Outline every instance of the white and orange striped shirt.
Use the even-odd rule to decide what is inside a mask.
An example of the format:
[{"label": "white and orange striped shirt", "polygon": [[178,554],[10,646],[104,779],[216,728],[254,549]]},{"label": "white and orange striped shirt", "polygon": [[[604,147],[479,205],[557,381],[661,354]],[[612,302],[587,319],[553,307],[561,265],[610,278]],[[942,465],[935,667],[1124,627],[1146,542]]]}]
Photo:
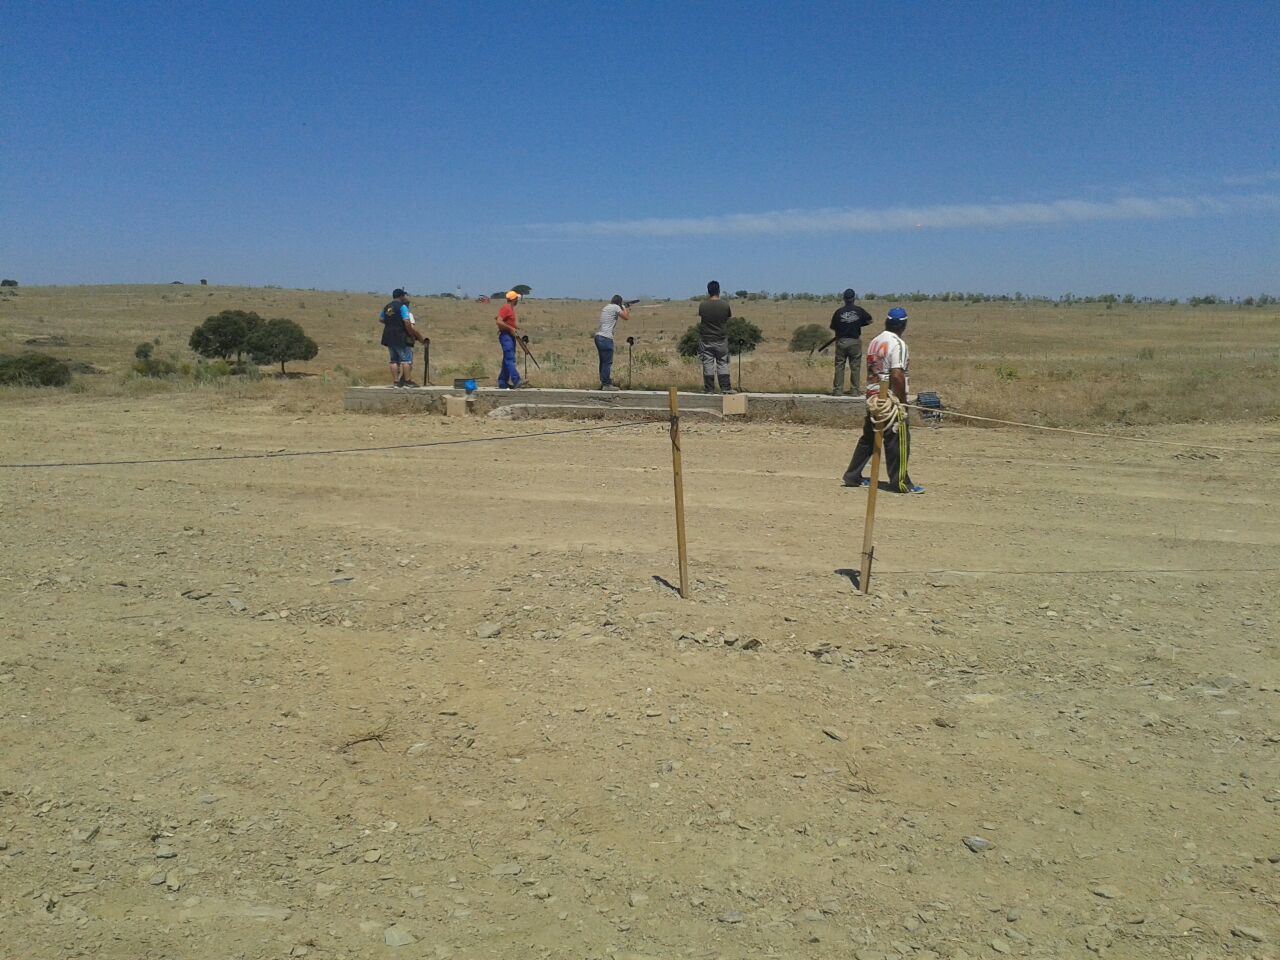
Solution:
[{"label": "white and orange striped shirt", "polygon": [[878,394],[880,381],[889,379],[891,369],[902,369],[906,379],[909,362],[909,350],[904,340],[896,333],[886,330],[875,337],[868,346],[866,357],[867,370],[866,387],[867,397]]}]

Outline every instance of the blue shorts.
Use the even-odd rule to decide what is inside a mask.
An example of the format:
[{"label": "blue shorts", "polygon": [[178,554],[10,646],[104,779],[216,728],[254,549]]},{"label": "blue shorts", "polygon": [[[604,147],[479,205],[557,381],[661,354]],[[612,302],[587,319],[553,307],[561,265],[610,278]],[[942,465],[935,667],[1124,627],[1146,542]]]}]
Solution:
[{"label": "blue shorts", "polygon": [[402,347],[390,346],[388,347],[390,363],[397,363],[412,364],[413,360],[413,349],[411,345],[407,345]]}]

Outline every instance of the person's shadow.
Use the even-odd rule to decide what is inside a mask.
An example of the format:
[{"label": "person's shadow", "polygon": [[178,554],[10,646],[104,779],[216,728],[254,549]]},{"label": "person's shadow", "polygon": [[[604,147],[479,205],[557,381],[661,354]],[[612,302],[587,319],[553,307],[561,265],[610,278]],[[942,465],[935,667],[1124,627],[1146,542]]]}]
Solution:
[{"label": "person's shadow", "polygon": [[835,575],[847,578],[855,590],[860,590],[860,571],[848,568],[841,568],[833,571]]}]

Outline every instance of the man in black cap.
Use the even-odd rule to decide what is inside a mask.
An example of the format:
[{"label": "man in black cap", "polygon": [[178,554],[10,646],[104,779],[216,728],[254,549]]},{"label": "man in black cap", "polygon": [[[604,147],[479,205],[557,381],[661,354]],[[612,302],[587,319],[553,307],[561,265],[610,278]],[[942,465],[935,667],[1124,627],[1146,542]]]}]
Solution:
[{"label": "man in black cap", "polygon": [[417,387],[412,379],[413,345],[414,341],[424,341],[425,337],[419,332],[409,309],[409,299],[405,290],[398,288],[393,292],[391,301],[386,304],[380,314],[383,330],[381,344],[388,348],[392,387]]},{"label": "man in black cap", "polygon": [[839,396],[843,390],[845,365],[847,361],[850,371],[850,395],[858,393],[859,387],[859,372],[862,361],[861,334],[862,328],[872,323],[872,318],[866,310],[856,304],[856,293],[851,287],[843,291],[843,305],[834,312],[829,326],[834,334],[835,364],[832,396]]}]

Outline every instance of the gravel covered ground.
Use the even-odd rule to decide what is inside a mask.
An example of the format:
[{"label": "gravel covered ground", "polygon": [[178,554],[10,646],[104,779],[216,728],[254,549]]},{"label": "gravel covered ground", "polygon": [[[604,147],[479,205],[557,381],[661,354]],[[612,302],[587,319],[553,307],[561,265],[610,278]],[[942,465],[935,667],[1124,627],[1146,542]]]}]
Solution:
[{"label": "gravel covered ground", "polygon": [[[912,471],[925,497],[882,496],[872,596],[859,596],[841,571],[858,566],[864,493],[837,485],[854,435],[822,427],[688,426],[685,458],[693,598],[682,602],[661,580],[676,580],[669,448],[664,427],[333,457],[0,472],[5,554],[0,574],[0,954],[17,958],[584,958],[1277,957],[1280,948],[1280,665],[1276,651],[1280,554],[1279,431],[1273,426],[1176,428],[1144,436],[1235,445],[1245,452],[1206,454],[1041,434],[949,428],[917,431]],[[517,435],[546,425],[283,412],[270,401],[194,393],[137,398],[33,398],[6,405],[0,461],[96,459],[324,448]]]}]

